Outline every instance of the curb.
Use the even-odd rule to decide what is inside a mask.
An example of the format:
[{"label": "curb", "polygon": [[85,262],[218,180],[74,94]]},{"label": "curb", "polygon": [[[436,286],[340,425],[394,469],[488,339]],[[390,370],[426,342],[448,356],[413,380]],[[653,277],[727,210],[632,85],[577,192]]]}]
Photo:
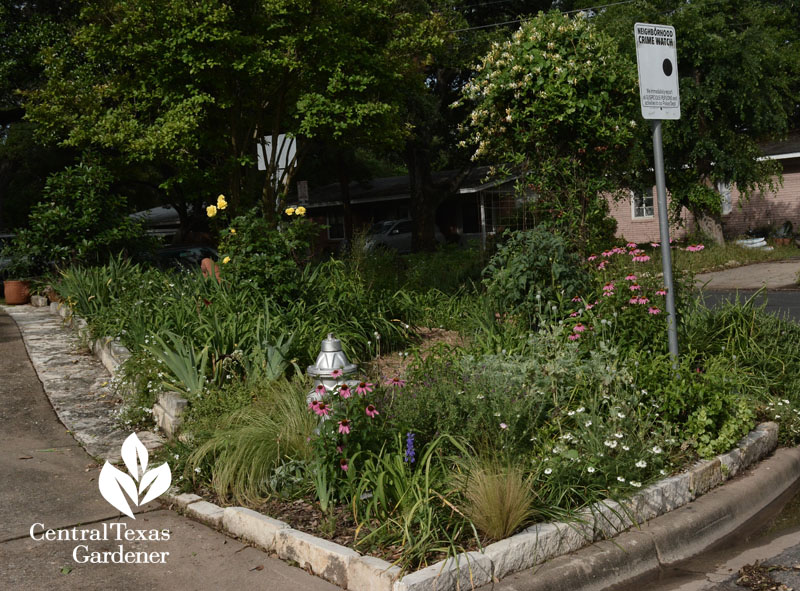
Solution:
[{"label": "curb", "polygon": [[752,473],[720,488],[675,511],[657,518],[643,525],[640,529],[623,533],[612,540],[602,541],[568,556],[558,557],[532,572],[518,573],[494,589],[521,591],[600,591],[612,585],[635,582],[638,578],[655,574],[662,568],[695,556],[740,527],[776,499],[800,477],[800,448],[782,448],[755,468]]},{"label": "curb", "polygon": [[[782,449],[755,469],[754,474],[703,495],[769,454],[777,446],[778,424],[764,422],[740,441],[736,448],[711,460],[699,462],[687,471],[660,481],[623,501],[602,500],[580,511],[575,523],[541,523],[475,552],[465,552],[401,577],[401,570],[391,563],[294,529],[287,524],[243,507],[220,507],[193,494],[166,493],[161,500],[191,518],[296,563],[308,571],[339,586],[356,591],[419,591],[475,588],[490,583],[518,591],[596,590],[639,577],[694,555],[735,530],[778,497],[800,477],[800,448]],[[112,375],[130,354],[123,346],[109,338],[93,340],[91,348]],[[58,315],[84,339],[89,340],[86,323],[66,306],[51,304],[49,312]],[[534,572],[519,572],[547,563]]]},{"label": "curb", "polygon": [[[335,584],[356,591],[445,591],[495,585],[510,574],[508,590],[549,591],[596,590],[649,574],[666,565],[688,558],[735,530],[778,497],[800,477],[800,448],[782,449],[755,469],[755,473],[701,496],[770,453],[777,444],[778,424],[765,422],[741,440],[734,450],[693,466],[690,470],[660,481],[622,502],[603,500],[583,510],[577,523],[541,523],[475,552],[466,552],[400,577],[400,569],[383,560],[362,555],[349,548],[294,530],[287,524],[243,507],[219,507],[193,494],[167,494],[164,500],[208,525],[221,519],[220,529],[280,557],[297,562],[307,570]],[[543,563],[547,564],[533,573],[521,572]]]}]

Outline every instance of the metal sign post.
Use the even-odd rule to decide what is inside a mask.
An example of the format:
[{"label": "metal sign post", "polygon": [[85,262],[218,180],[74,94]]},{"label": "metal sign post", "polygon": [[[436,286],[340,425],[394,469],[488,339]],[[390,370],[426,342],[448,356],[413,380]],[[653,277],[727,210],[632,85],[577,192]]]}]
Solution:
[{"label": "metal sign post", "polygon": [[642,117],[652,121],[654,161],[660,233],[662,250],[662,265],[666,296],[666,305],[668,317],[668,330],[669,352],[676,363],[678,358],[677,320],[676,316],[671,256],[662,141],[662,119],[680,119],[680,103],[677,70],[677,56],[674,27],[641,23],[636,23],[634,29],[636,44]]}]

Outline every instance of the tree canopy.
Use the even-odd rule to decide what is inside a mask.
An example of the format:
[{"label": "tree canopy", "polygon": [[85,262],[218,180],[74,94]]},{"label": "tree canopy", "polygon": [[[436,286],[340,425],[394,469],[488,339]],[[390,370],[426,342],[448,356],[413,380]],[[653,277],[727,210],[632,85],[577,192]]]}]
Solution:
[{"label": "tree canopy", "polygon": [[556,11],[527,20],[506,42],[496,43],[478,66],[476,77],[465,87],[465,98],[474,106],[467,127],[470,141],[476,147],[472,159],[509,165],[520,175],[520,190],[536,194],[536,208],[547,212],[542,221],[570,234],[584,247],[594,240],[608,239],[614,229],[603,223],[608,210],[602,193],[612,193],[629,184],[631,172],[636,169],[637,127],[642,123],[635,118],[638,99],[635,74],[611,37],[599,31],[586,16],[570,18]]},{"label": "tree canopy", "polygon": [[235,209],[242,195],[260,193],[264,211],[274,211],[276,198],[291,180],[297,162],[291,161],[282,171],[283,185],[271,181],[280,166],[274,153],[268,155],[268,170],[261,174],[255,169],[257,141],[283,133],[308,137],[326,135],[335,139],[355,128],[371,125],[387,134],[397,134],[398,105],[395,96],[411,54],[436,41],[437,17],[415,11],[414,3],[380,0],[362,0],[354,2],[287,0],[220,2],[183,0],[127,2],[112,0],[84,1],[78,28],[69,43],[46,52],[46,84],[27,95],[29,118],[38,123],[42,137],[66,145],[115,153],[130,162],[149,162],[161,169],[163,189],[169,194],[204,196],[225,190]]},{"label": "tree canopy", "polygon": [[635,64],[633,25],[636,21],[673,25],[676,30],[681,107],[681,120],[664,122],[664,148],[667,183],[675,207],[685,206],[697,213],[719,213],[721,200],[713,187],[718,182],[734,183],[746,197],[756,191],[774,190],[779,167],[774,161],[760,160],[759,142],[782,137],[799,122],[796,118],[800,97],[800,33],[798,29],[797,2],[765,0],[700,0],[687,3],[674,0],[640,1],[610,8],[597,18],[598,26],[618,39],[626,56]]}]

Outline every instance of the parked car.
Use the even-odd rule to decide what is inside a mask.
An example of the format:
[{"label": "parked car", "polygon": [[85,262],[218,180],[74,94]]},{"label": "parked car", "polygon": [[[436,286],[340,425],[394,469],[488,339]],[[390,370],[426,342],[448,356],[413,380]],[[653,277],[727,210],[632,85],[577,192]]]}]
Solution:
[{"label": "parked car", "polygon": [[[413,221],[410,219],[402,219],[400,220],[389,220],[375,223],[371,227],[366,239],[366,246],[367,250],[378,248],[386,248],[393,249],[401,253],[411,253],[412,241]],[[436,227],[435,232],[435,239],[440,244],[445,244],[445,239],[442,233]]]},{"label": "parked car", "polygon": [[184,245],[182,246],[170,246],[159,249],[155,254],[155,264],[162,268],[199,268],[202,260],[205,258],[212,258],[215,262],[218,258],[218,253],[213,247],[202,245]]}]

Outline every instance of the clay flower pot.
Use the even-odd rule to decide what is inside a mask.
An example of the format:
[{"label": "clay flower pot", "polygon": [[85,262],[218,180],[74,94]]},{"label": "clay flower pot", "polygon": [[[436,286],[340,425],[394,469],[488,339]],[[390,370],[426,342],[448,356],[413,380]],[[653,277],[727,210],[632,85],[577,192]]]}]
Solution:
[{"label": "clay flower pot", "polygon": [[30,281],[12,280],[6,280],[4,283],[4,294],[7,305],[18,305],[27,304],[30,299]]}]

